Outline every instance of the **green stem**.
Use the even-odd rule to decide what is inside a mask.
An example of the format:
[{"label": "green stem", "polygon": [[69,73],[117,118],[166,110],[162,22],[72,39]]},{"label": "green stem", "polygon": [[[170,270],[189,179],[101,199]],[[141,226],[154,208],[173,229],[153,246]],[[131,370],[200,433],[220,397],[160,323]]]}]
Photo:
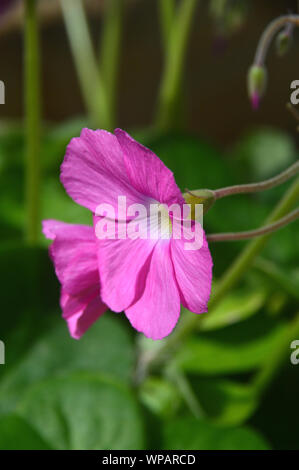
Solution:
[{"label": "green stem", "polygon": [[270,356],[265,361],[264,365],[254,378],[253,382],[253,386],[255,391],[259,396],[264,393],[267,387],[275,376],[287,357],[290,356],[291,352],[290,345],[292,341],[298,339],[299,335],[299,313],[290,323],[281,338],[280,344],[275,348]]},{"label": "green stem", "polygon": [[110,127],[114,129],[116,116],[116,96],[118,77],[118,69],[120,53],[120,49],[122,26],[123,0],[106,0],[106,10],[104,22],[104,27],[101,39],[101,65],[100,69],[102,74],[102,78],[104,83],[111,119]]},{"label": "green stem", "polygon": [[93,126],[111,129],[111,116],[103,83],[100,75],[96,58],[88,27],[87,19],[85,13],[81,0],[61,0],[62,9],[67,32],[81,88],[84,100]]},{"label": "green stem", "polygon": [[40,135],[41,131],[40,126],[41,113],[40,108],[40,74],[39,51],[39,39],[36,8],[37,0],[26,0],[25,5],[25,98],[26,130],[26,173],[25,180],[26,202],[27,213],[26,228],[26,238],[29,244],[34,244],[37,242],[40,230],[39,224],[40,222]]},{"label": "green stem", "polygon": [[164,50],[167,55],[170,39],[170,35],[175,15],[175,5],[174,0],[158,0],[159,13],[162,32]]},{"label": "green stem", "polygon": [[[251,265],[256,257],[262,250],[272,234],[271,233],[262,236],[251,241],[245,248],[225,273],[222,278],[217,284],[216,288],[209,303],[209,315],[213,315],[213,310],[223,298],[239,281],[242,276]],[[151,358],[151,363],[161,360],[163,360],[165,353],[170,350],[177,348],[180,343],[184,339],[199,327],[199,320],[198,316],[194,314],[184,316],[172,335],[162,343],[161,348],[155,352],[155,356]],[[288,213],[293,206],[298,201],[299,195],[299,178],[297,178],[293,184],[285,194],[272,213],[265,222],[268,223],[274,222]]]},{"label": "green stem", "polygon": [[179,97],[184,69],[184,61],[189,31],[192,19],[194,15],[197,0],[181,0],[178,11],[173,21],[169,39],[168,53],[166,59],[165,67],[161,83],[158,102],[158,110],[156,118],[156,127],[161,130],[166,130],[172,126],[176,118],[177,101]]},{"label": "green stem", "polygon": [[174,366],[169,366],[165,372],[169,379],[176,385],[188,407],[193,415],[198,419],[203,417],[204,413],[196,397],[188,380],[181,370]]}]

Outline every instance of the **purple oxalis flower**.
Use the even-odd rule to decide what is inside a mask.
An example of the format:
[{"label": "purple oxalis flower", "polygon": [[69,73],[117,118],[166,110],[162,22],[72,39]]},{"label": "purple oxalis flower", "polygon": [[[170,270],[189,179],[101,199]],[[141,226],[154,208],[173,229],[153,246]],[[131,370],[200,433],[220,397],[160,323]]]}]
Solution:
[{"label": "purple oxalis flower", "polygon": [[98,204],[108,204],[117,210],[119,196],[125,196],[129,204],[141,204],[146,207],[154,202],[168,207],[175,203],[181,207],[185,202],[172,173],[154,153],[137,142],[122,130],[117,129],[114,135],[106,131],[83,129],[80,137],[70,140],[61,170],[61,180],[68,194],[79,204],[89,209],[94,215],[94,228],[85,226],[64,224],[56,221],[44,221],[43,230],[46,236],[54,240],[50,248],[57,275],[62,285],[61,296],[61,306],[72,336],[78,339],[108,307],[115,312],[124,312],[134,328],[153,339],[162,339],[172,331],[178,321],[181,304],[196,314],[206,312],[211,289],[212,273],[212,259],[203,230],[198,221],[191,222],[202,233],[203,243],[200,249],[187,251],[184,247],[185,239],[167,238],[147,239],[98,239],[95,234],[95,226],[99,217],[95,216]]}]

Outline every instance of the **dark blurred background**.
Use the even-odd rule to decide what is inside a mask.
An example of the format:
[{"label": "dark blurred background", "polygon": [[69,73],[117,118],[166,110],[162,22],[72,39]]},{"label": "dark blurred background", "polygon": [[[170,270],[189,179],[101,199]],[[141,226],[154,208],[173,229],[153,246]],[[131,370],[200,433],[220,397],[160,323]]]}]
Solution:
[{"label": "dark blurred background", "polygon": [[[275,17],[296,10],[296,0],[251,0],[243,25],[228,38],[220,37],[213,19],[210,14],[207,0],[202,0],[194,20],[187,62],[184,91],[188,109],[188,129],[220,145],[233,143],[235,138],[253,125],[265,124],[294,132],[294,120],[285,107],[290,95],[290,82],[298,78],[297,53],[294,43],[289,54],[279,59],[272,50],[268,59],[269,79],[267,92],[259,112],[252,111],[247,97],[246,76],[248,68],[252,61],[258,40],[266,25]],[[123,34],[120,76],[119,80],[118,125],[123,128],[142,127],[150,124],[154,113],[158,86],[162,65],[161,37],[157,15],[157,2],[153,0],[128,0],[125,12],[125,22]],[[42,30],[42,55],[43,111],[46,121],[57,122],[75,115],[83,114],[84,109],[79,87],[58,3],[56,0],[40,1],[40,11]],[[22,65],[22,18],[19,5],[9,16],[0,31],[0,54],[1,58],[0,77],[6,84],[6,105],[0,107],[0,117],[21,118],[23,110]],[[103,2],[99,0],[86,1],[95,45],[99,42]]]}]

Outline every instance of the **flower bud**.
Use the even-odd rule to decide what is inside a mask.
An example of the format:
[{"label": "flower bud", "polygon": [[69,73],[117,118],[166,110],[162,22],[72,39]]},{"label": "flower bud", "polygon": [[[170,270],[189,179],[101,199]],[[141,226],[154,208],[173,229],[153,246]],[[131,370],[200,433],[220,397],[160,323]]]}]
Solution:
[{"label": "flower bud", "polygon": [[253,109],[257,109],[259,106],[260,100],[264,93],[266,88],[267,74],[266,70],[264,66],[257,65],[253,65],[249,70],[248,75],[248,91],[251,101]]},{"label": "flower bud", "polygon": [[279,33],[276,39],[276,50],[278,55],[281,56],[285,55],[288,51],[290,47],[292,40],[292,36],[289,32],[285,31],[283,31]]},{"label": "flower bud", "polygon": [[183,196],[187,204],[190,204],[191,208],[191,219],[195,221],[195,205],[198,204],[202,204],[203,206],[203,214],[205,214],[213,205],[216,199],[215,200],[215,195],[213,191],[212,190],[204,189],[199,189],[201,190],[196,190],[189,192],[184,193]]}]

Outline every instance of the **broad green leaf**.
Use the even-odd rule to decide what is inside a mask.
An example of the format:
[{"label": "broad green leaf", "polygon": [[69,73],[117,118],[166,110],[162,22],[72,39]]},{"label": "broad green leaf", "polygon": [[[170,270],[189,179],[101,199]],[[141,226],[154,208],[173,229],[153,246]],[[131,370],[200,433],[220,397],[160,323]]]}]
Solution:
[{"label": "broad green leaf", "polygon": [[246,319],[255,314],[263,306],[267,294],[265,289],[261,288],[257,290],[241,289],[234,291],[224,298],[224,300],[210,313],[203,315],[200,325],[201,330],[211,330],[221,328],[238,322]]},{"label": "broad green leaf", "polygon": [[[54,219],[61,220],[68,223],[92,225],[92,215],[90,211],[74,202],[66,193],[58,177],[56,176],[47,179],[44,183],[42,193],[42,219]],[[41,233],[40,239],[46,244],[49,243]]]},{"label": "broad green leaf", "polygon": [[6,344],[6,364],[0,367],[0,411],[5,412],[13,410],[16,402],[30,384],[51,376],[61,375],[69,371],[81,370],[100,371],[126,382],[130,380],[134,363],[134,353],[129,327],[126,331],[126,325],[121,316],[108,312],[78,341],[71,338],[61,314],[59,303],[59,288],[47,250],[22,246],[5,246],[0,251],[1,267],[5,273],[2,282],[2,309],[0,323],[0,339]]},{"label": "broad green leaf", "polygon": [[181,398],[177,389],[171,382],[165,380],[158,377],[148,377],[142,384],[139,391],[141,401],[150,411],[158,415],[163,416],[173,416],[177,410],[181,401]]},{"label": "broad green leaf", "polygon": [[53,312],[58,304],[59,298],[58,283],[55,276],[52,264],[49,258],[47,250],[13,243],[14,244],[2,244],[0,251],[0,263],[2,272],[1,285],[1,300],[0,331],[1,339],[6,345],[6,366],[0,370],[1,376],[12,367],[33,344],[38,337],[53,324],[55,317]]},{"label": "broad green leaf", "polygon": [[0,418],[0,450],[50,450],[51,448],[49,445],[29,423],[21,417],[15,414],[7,415]]},{"label": "broad green leaf", "polygon": [[50,379],[35,386],[28,390],[18,408],[18,413],[26,419],[39,433],[41,437],[55,449],[86,449],[90,450],[103,449],[122,450],[139,449],[143,447],[143,430],[138,406],[131,392],[124,386],[94,374],[95,375],[83,373],[66,375],[60,378]]},{"label": "broad green leaf", "polygon": [[209,419],[215,423],[228,426],[239,425],[245,422],[252,414],[255,410],[258,404],[258,400],[253,388],[248,385],[228,380],[221,379],[195,378],[193,382],[194,391],[201,406]]},{"label": "broad green leaf", "polygon": [[203,420],[198,420],[194,418],[179,418],[181,419],[169,420],[164,423],[164,439],[163,448],[171,450],[260,450],[269,449],[269,445],[260,434],[246,427],[219,427]]},{"label": "broad green leaf", "polygon": [[218,330],[202,333],[188,341],[183,348],[179,350],[175,359],[177,366],[188,372],[197,373],[208,375],[226,374],[242,372],[253,370],[257,368],[266,360],[268,355],[276,348],[285,332],[286,324],[275,319],[269,318],[260,314],[238,324],[232,325]]},{"label": "broad green leaf", "polygon": [[296,277],[296,270],[291,271],[288,273],[281,267],[267,259],[261,257],[255,261],[254,266],[258,271],[264,282],[265,278],[268,281],[269,285],[272,284],[274,288],[284,292],[295,299],[299,300],[299,292],[298,287],[299,283]]},{"label": "broad green leaf", "polygon": [[134,355],[132,343],[119,318],[113,318],[114,314],[109,312],[105,315],[78,341],[71,338],[64,322],[57,311],[57,325],[39,339],[12,370],[3,376],[0,382],[0,411],[5,412],[12,410],[29,385],[50,377],[62,376],[71,371],[83,371],[100,372],[126,382],[130,380],[132,374],[134,362]]},{"label": "broad green leaf", "polygon": [[235,157],[242,162],[244,170],[249,167],[250,172],[254,178],[261,179],[270,177],[286,168],[296,159],[296,149],[294,140],[286,133],[279,130],[268,128],[255,130],[244,136],[236,146],[234,152]]}]

